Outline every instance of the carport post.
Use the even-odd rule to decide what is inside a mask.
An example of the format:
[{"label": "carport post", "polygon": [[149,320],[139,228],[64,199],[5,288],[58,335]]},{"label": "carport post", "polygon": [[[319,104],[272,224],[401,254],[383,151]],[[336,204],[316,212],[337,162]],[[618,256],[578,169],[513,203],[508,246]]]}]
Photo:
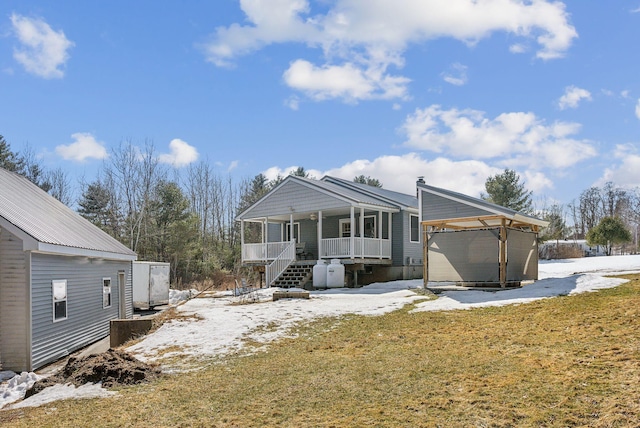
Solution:
[{"label": "carport post", "polygon": [[423,233],[423,288],[426,290],[428,286],[429,275],[428,273],[429,269],[428,256],[428,238],[429,240],[428,226],[424,224],[422,225]]},{"label": "carport post", "polygon": [[500,257],[499,264],[500,286],[504,289],[506,286],[506,244],[507,240],[506,219],[502,218],[501,223],[499,237],[499,243]]}]

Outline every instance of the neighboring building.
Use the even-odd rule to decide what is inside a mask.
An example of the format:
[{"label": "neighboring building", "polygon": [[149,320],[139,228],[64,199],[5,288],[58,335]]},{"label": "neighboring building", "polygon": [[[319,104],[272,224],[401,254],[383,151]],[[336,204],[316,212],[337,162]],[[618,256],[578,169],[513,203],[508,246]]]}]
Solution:
[{"label": "neighboring building", "polygon": [[606,256],[606,247],[599,245],[589,245],[586,240],[574,239],[576,240],[549,240],[544,242],[540,245],[539,252],[541,258],[548,259],[554,259],[572,257]]},{"label": "neighboring building", "polygon": [[424,248],[425,271],[424,278],[425,287],[428,281],[448,281],[470,285],[498,285],[502,287],[520,285],[521,281],[538,279],[538,259],[537,236],[540,227],[547,226],[547,222],[525,214],[475,198],[455,192],[427,185],[421,178],[417,183],[420,212],[421,232],[429,243]]},{"label": "neighboring building", "polygon": [[5,370],[28,371],[36,369],[109,335],[110,320],[118,318],[131,318],[133,314],[131,276],[131,262],[136,259],[136,254],[23,177],[0,168],[0,367]]},{"label": "neighboring building", "polygon": [[[311,279],[311,268],[318,259],[327,260],[339,259],[346,269],[348,285],[353,286],[388,280],[420,278],[422,274],[422,244],[420,240],[417,197],[328,176],[318,181],[289,175],[278,185],[237,217],[241,224],[242,262],[265,274],[266,285],[304,286]],[[293,277],[290,273],[294,268],[303,272],[306,266],[306,273],[287,283],[280,281],[284,276]],[[258,228],[252,242],[248,230],[254,231]],[[259,225],[251,228],[248,223]]]}]

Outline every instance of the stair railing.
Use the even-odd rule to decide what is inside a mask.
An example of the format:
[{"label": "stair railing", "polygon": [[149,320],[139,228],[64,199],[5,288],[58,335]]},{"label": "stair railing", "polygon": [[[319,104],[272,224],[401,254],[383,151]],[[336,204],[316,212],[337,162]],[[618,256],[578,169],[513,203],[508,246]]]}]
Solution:
[{"label": "stair railing", "polygon": [[275,281],[291,264],[295,260],[296,252],[295,254],[296,243],[293,239],[276,258],[270,264],[266,266],[265,275],[265,281],[268,287],[272,286]]}]

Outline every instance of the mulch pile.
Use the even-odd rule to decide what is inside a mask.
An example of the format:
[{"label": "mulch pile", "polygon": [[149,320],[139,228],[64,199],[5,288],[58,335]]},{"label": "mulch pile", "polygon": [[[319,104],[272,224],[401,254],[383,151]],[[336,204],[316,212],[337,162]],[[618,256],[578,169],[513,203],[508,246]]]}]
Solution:
[{"label": "mulch pile", "polygon": [[110,388],[116,386],[137,384],[150,381],[157,378],[161,375],[160,369],[140,361],[129,354],[119,350],[110,349],[106,352],[81,358],[71,357],[61,371],[49,377],[37,382],[26,392],[25,399],[55,384],[65,384],[70,383],[78,387],[88,383],[96,383],[101,382],[103,387]]}]

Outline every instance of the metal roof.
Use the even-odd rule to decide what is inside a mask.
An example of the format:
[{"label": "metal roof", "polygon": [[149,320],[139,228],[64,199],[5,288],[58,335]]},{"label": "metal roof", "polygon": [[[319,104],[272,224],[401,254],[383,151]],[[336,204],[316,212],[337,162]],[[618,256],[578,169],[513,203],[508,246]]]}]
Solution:
[{"label": "metal roof", "polygon": [[[401,208],[398,203],[391,203],[388,199],[364,192],[356,188],[351,188],[327,181],[312,179],[289,175],[281,183],[236,217],[237,220],[247,220],[252,218],[252,212],[266,200],[273,196],[277,191],[288,183],[295,182],[334,198],[342,200],[348,205],[356,207],[364,207],[392,211],[397,211]],[[275,215],[269,218],[278,218]]]},{"label": "metal roof", "polygon": [[30,249],[38,251],[65,254],[96,256],[107,258],[133,260],[137,257],[134,252],[25,178],[19,175],[0,168],[0,225],[13,233],[18,233],[20,238],[27,241],[23,244]]},{"label": "metal roof", "polygon": [[357,190],[359,192],[363,192],[370,195],[399,207],[406,208],[418,208],[418,201],[417,197],[411,195],[376,187],[361,183],[358,183],[335,177],[325,176],[320,180]]},{"label": "metal roof", "polygon": [[[428,192],[460,203],[478,208],[491,214],[485,218],[477,219],[465,218],[467,219],[440,219],[447,220],[447,225],[461,228],[480,227],[489,225],[493,226],[501,224],[496,218],[491,218],[491,215],[505,218],[521,224],[543,227],[547,226],[548,222],[526,214],[477,198],[462,194],[457,192],[431,186],[417,181],[417,188]],[[440,220],[434,220],[431,222],[437,222]],[[448,220],[460,220],[453,222]]]}]

